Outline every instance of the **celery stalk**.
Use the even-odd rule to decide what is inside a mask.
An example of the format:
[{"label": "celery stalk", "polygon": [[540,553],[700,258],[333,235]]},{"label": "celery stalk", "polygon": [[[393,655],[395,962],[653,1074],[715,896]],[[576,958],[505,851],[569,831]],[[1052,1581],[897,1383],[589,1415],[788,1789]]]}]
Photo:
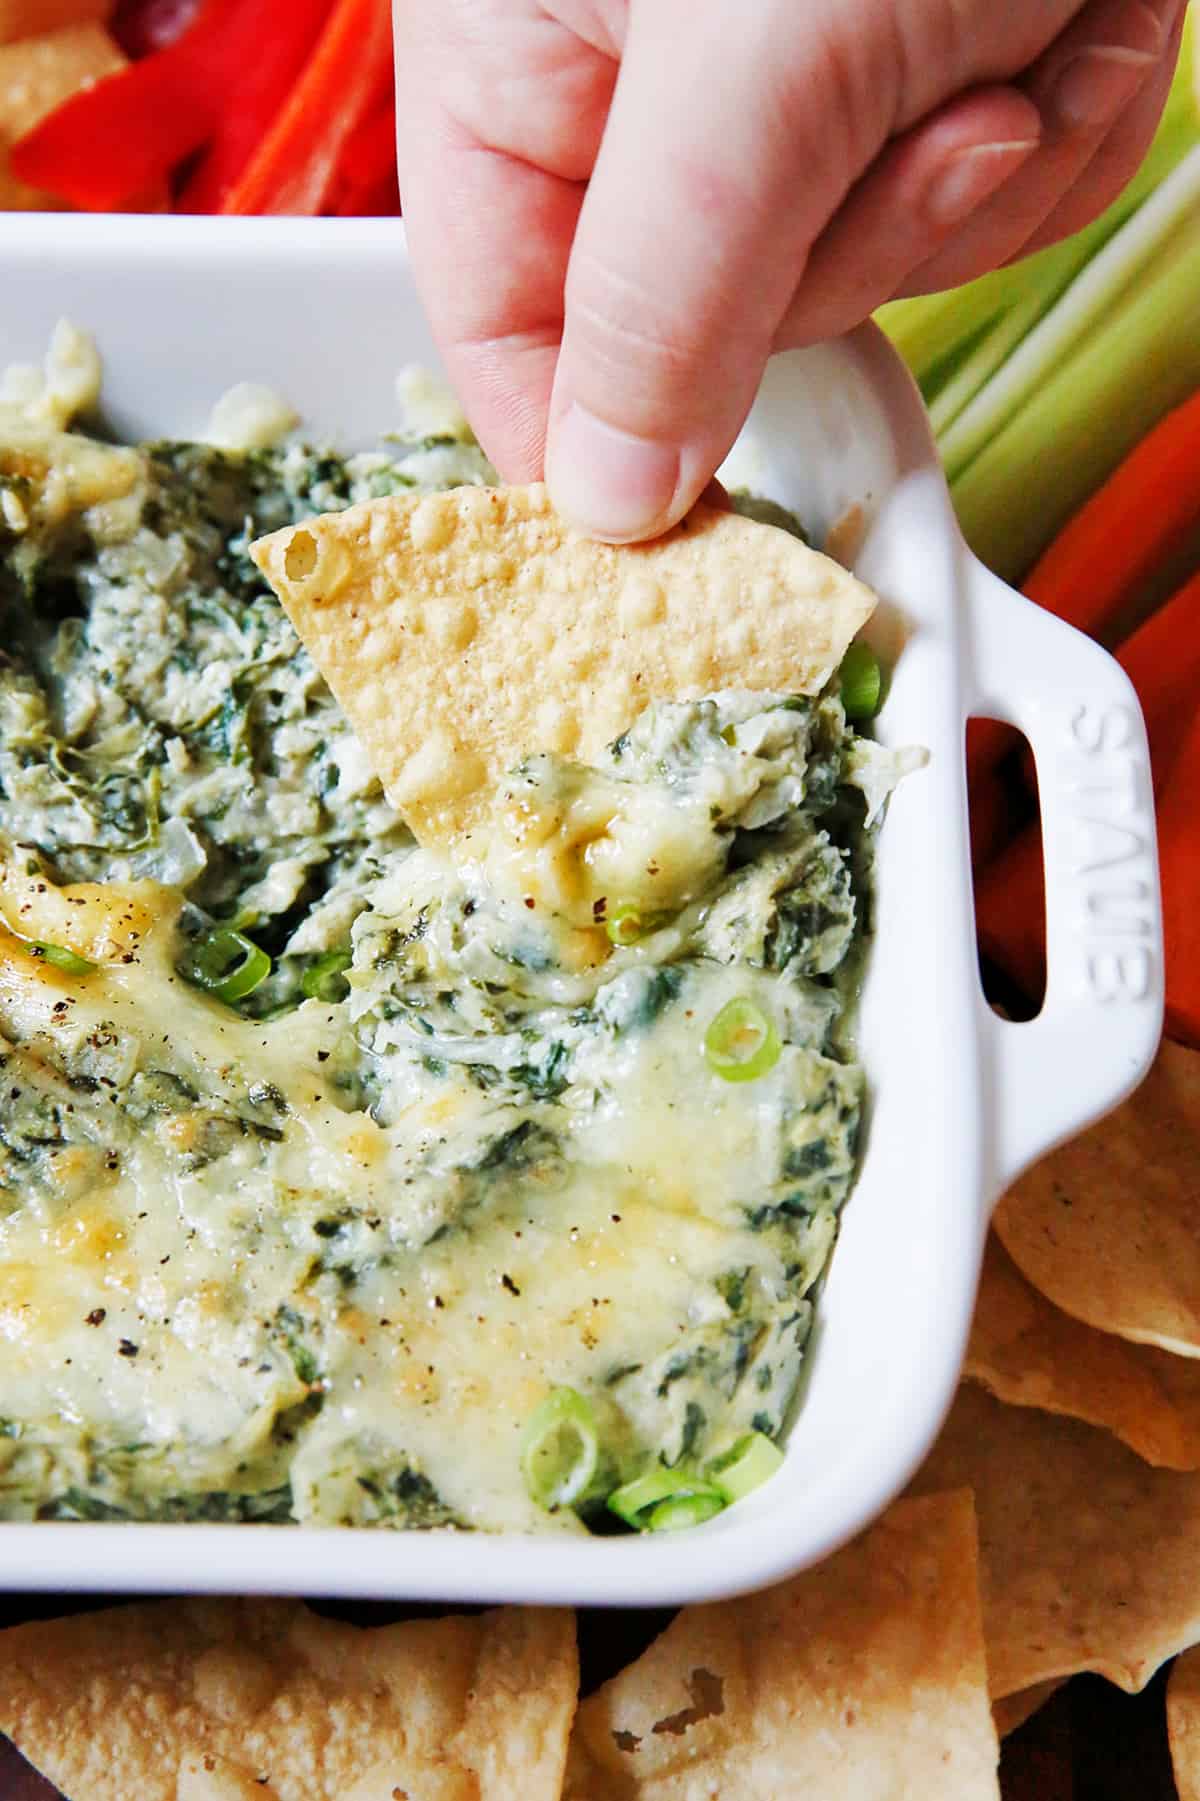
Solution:
[{"label": "celery stalk", "polygon": [[1057,367],[953,483],[952,493],[963,531],[977,554],[1003,577],[1017,583],[1060,528],[1161,416],[1200,387],[1200,212],[1191,226],[1181,231],[1142,276],[1140,283],[1104,316],[1095,332]]},{"label": "celery stalk", "polygon": [[1002,575],[1017,582],[1052,536],[1162,414],[1200,386],[1200,34],[1189,17],[1178,72],[1154,143],[1133,181],[1101,217],[1075,236],[951,293],[892,303],[878,315],[916,375],[927,403],[963,529],[976,551]]},{"label": "celery stalk", "polygon": [[1174,236],[1192,218],[1200,218],[1200,146],[1189,153],[1154,194],[1088,264],[1057,303],[1019,343],[997,374],[943,430],[934,418],[947,477],[954,482],[1003,426],[1014,417],[1037,389],[1142,276]]},{"label": "celery stalk", "polygon": [[[933,400],[964,355],[1002,316],[1008,302],[1004,296],[993,294],[984,284],[991,280],[990,276],[957,290],[891,302],[876,311],[875,320],[885,330],[911,370],[927,403]],[[1009,276],[1011,270],[997,272]]]},{"label": "celery stalk", "polygon": [[950,428],[1000,368],[1045,311],[1043,295],[1031,293],[1003,313],[967,353],[956,370],[930,401],[928,408],[932,425],[941,445]]},{"label": "celery stalk", "polygon": [[[1015,306],[1034,310],[1031,295],[1040,303],[1030,325],[1048,311],[1086,265],[1179,164],[1200,139],[1200,92],[1194,91],[1193,80],[1200,82],[1200,41],[1189,16],[1179,67],[1156,136],[1138,173],[1105,212],[1082,231],[1019,262],[1005,266],[957,290],[894,301],[880,308],[875,316],[912,369],[927,402],[931,404],[950,382],[956,382],[955,416],[963,393],[968,401],[976,390],[959,374],[971,353],[982,345],[999,319]],[[989,377],[989,360],[985,354],[975,369],[981,385]]]}]

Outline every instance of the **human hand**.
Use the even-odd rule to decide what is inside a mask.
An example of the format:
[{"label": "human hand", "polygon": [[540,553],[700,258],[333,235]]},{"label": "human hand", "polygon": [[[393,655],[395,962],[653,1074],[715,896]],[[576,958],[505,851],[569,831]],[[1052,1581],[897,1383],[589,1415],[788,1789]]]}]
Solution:
[{"label": "human hand", "polygon": [[769,354],[847,330],[892,296],[953,286],[1075,230],[1101,211],[1132,175],[1153,133],[1177,57],[1183,0],[641,0],[396,0],[400,183],[415,275],[449,372],[482,444],[506,480],[547,479],[558,510],[595,536],[625,542],[660,533],[687,511],[725,456],[747,415]]}]

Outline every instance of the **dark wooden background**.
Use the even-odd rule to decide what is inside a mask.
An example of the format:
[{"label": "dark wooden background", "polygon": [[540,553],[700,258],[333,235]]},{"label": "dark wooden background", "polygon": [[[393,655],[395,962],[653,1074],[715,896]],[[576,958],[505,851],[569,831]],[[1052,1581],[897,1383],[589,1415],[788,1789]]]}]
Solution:
[{"label": "dark wooden background", "polygon": [[[1162,1672],[1140,1696],[1129,1697],[1096,1677],[1077,1677],[1004,1744],[1001,1766],[1003,1801],[1178,1801],[1170,1769],[1164,1706],[1166,1671]],[[584,1612],[580,1616],[582,1674],[585,1693],[639,1654],[671,1616],[661,1612]],[[0,1737],[0,1801],[56,1801],[57,1791],[35,1774]],[[112,1597],[96,1598],[40,1596],[23,1596],[0,1603],[0,1625],[113,1603]],[[322,1611],[377,1625],[401,1616],[393,1606],[346,1608],[318,1603]],[[69,1801],[92,1801],[91,1797],[79,1795]]]}]

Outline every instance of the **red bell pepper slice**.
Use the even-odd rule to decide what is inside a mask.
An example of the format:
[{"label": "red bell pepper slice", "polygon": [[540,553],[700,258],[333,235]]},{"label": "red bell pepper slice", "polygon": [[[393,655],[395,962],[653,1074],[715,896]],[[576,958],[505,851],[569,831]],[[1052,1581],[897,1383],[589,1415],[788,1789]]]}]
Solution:
[{"label": "red bell pepper slice", "polygon": [[325,210],[339,216],[363,216],[396,213],[401,209],[396,161],[396,119],[394,89],[390,69],[387,88],[381,99],[363,118],[347,140],[327,202]]},{"label": "red bell pepper slice", "polygon": [[184,213],[218,213],[290,95],[310,57],[329,12],[328,0],[291,0],[270,29],[265,32],[237,87],[228,93],[210,146],[176,197],[174,210]]},{"label": "red bell pepper slice", "polygon": [[193,25],[170,47],[135,63],[71,97],[11,148],[10,164],[15,177],[84,211],[118,210],[158,186],[181,160],[210,139],[236,85],[288,9],[280,0],[207,0]]},{"label": "red bell pepper slice", "polygon": [[324,211],[335,185],[342,156],[360,122],[369,111],[393,63],[391,16],[389,0],[338,0],[307,67],[245,170],[223,202],[222,211],[231,214],[316,214]]}]

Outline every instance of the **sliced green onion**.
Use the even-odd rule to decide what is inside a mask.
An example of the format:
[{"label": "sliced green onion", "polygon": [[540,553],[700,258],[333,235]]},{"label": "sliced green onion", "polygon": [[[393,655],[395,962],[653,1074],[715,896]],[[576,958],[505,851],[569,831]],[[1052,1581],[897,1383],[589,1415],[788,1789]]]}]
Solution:
[{"label": "sliced green onion", "polygon": [[882,669],[874,651],[864,641],[854,641],[844,655],[840,670],[841,700],[848,719],[869,719],[878,712],[882,696]]},{"label": "sliced green onion", "polygon": [[349,991],[349,985],[345,978],[345,971],[351,966],[352,952],[344,947],[329,952],[314,959],[305,970],[301,982],[301,990],[306,997],[328,1003],[335,1003],[344,1000]]},{"label": "sliced green onion", "polygon": [[607,919],[605,925],[606,934],[613,945],[619,947],[627,947],[641,940],[659,927],[665,916],[658,912],[645,912],[634,905],[620,905],[614,909]]},{"label": "sliced green onion", "polygon": [[758,1431],[743,1436],[728,1451],[708,1465],[706,1474],[728,1502],[737,1501],[770,1479],[783,1464],[783,1452],[769,1437]]},{"label": "sliced green onion", "polygon": [[695,1478],[687,1473],[657,1464],[642,1475],[614,1490],[608,1497],[606,1503],[607,1508],[632,1526],[640,1527],[654,1506],[666,1499],[688,1491],[694,1484]]},{"label": "sliced green onion", "polygon": [[[706,1519],[725,1505],[719,1488],[697,1476],[694,1470],[667,1467],[657,1464],[642,1475],[623,1485],[608,1496],[606,1504],[609,1510],[638,1530],[664,1529],[653,1523],[664,1508],[681,1507],[694,1503],[705,1510],[697,1517]],[[681,1525],[696,1523],[695,1519],[680,1518],[677,1523]]]},{"label": "sliced green onion", "polygon": [[186,979],[228,1005],[233,1005],[255,991],[272,972],[272,960],[268,954],[239,931],[226,926],[213,929],[190,946],[180,970]]},{"label": "sliced green onion", "polygon": [[780,1039],[771,1019],[754,1001],[747,998],[734,998],[720,1010],[707,1029],[704,1041],[704,1054],[710,1069],[725,1080],[740,1082],[758,1079],[770,1071],[782,1053]]},{"label": "sliced green onion", "polygon": [[596,1472],[599,1459],[599,1441],[592,1405],[573,1388],[561,1387],[553,1390],[535,1411],[526,1425],[522,1445],[521,1466],[528,1492],[538,1505],[550,1511],[571,1505],[585,1494]]},{"label": "sliced green onion", "polygon": [[704,1523],[723,1510],[726,1502],[717,1490],[697,1490],[697,1491],[665,1500],[653,1509],[645,1523],[645,1529],[653,1532],[678,1530]]},{"label": "sliced green onion", "polygon": [[83,976],[93,971],[96,967],[95,963],[78,955],[66,947],[48,943],[34,942],[31,948],[35,955],[64,973],[76,976]]}]

